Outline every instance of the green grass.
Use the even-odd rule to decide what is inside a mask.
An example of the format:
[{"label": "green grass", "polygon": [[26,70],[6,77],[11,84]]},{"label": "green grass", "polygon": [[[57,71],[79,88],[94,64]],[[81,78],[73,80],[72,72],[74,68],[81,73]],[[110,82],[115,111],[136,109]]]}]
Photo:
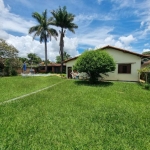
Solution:
[{"label": "green grass", "polygon": [[0,141],[1,149],[16,150],[49,150],[47,149],[56,150],[58,149],[63,150],[116,150],[150,150],[150,92],[141,88],[138,84],[132,83],[110,82],[97,85],[90,85],[85,82],[76,82],[72,80],[66,80],[66,81],[45,91],[35,94],[31,97],[27,97],[11,103],[5,104],[0,106]]},{"label": "green grass", "polygon": [[55,76],[37,77],[32,76],[30,77],[24,77],[20,76],[18,77],[6,77],[0,78],[0,102],[2,102],[10,99],[13,98],[26,94],[30,92],[36,91],[37,90],[54,84],[62,81],[62,79]]}]

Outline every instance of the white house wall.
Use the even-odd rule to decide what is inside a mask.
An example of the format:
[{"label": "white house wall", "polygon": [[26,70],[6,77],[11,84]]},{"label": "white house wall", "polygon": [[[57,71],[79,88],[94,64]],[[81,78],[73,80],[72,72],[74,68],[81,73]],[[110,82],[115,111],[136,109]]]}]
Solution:
[{"label": "white house wall", "polygon": [[[113,73],[109,73],[109,75],[107,78],[105,75],[105,79],[108,80],[118,80],[133,81],[139,81],[139,78],[138,71],[141,67],[141,58],[139,56],[128,53],[125,53],[125,52],[112,49],[106,49],[105,51],[109,53],[113,58],[116,64],[116,68],[114,72]],[[124,64],[122,63],[128,64],[126,63],[131,63],[131,74],[121,74],[119,73],[118,75],[118,64],[122,64],[120,63]]]},{"label": "white house wall", "polygon": [[[106,79],[104,80],[115,80],[132,81],[139,81],[139,78],[138,71],[141,67],[141,58],[138,56],[128,53],[127,53],[113,49],[105,49],[104,51],[108,52],[113,58],[116,64],[116,68],[114,72],[113,73],[109,73],[108,72],[109,76],[102,76]],[[129,74],[121,74],[119,73],[118,75],[118,64],[127,64],[127,63],[131,64],[131,73]],[[73,67],[74,63],[75,65],[76,59],[74,60],[70,60],[70,61],[66,63],[66,75],[68,72],[68,67]]]}]

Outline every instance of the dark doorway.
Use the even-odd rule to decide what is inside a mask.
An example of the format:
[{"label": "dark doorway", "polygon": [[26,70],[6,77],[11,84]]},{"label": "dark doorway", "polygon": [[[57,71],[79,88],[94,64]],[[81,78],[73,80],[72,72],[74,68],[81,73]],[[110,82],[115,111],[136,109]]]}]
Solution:
[{"label": "dark doorway", "polygon": [[72,67],[68,67],[68,78],[72,78],[71,71],[72,73]]}]

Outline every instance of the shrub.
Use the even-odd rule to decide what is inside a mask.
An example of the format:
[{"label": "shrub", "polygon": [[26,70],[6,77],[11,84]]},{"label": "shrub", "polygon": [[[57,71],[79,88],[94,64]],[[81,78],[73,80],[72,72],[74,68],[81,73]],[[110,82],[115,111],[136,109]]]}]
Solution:
[{"label": "shrub", "polygon": [[17,76],[18,74],[16,70],[12,69],[11,72],[12,77],[13,76]]},{"label": "shrub", "polygon": [[145,89],[150,90],[150,84],[145,84],[144,87]]},{"label": "shrub", "polygon": [[102,77],[101,74],[108,75],[108,74],[106,73],[111,72],[115,70],[115,63],[113,59],[108,53],[101,50],[93,50],[89,51],[86,51],[78,58],[76,63],[74,67],[74,69],[78,71],[79,72],[86,72],[89,76],[89,81],[92,83],[94,83],[98,81],[98,77]]}]

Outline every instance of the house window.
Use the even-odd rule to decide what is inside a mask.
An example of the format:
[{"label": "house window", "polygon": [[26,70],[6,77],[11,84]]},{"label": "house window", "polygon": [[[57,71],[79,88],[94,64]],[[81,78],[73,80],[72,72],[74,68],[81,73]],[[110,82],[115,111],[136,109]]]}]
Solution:
[{"label": "house window", "polygon": [[131,64],[118,64],[118,73],[130,74],[131,72]]}]

